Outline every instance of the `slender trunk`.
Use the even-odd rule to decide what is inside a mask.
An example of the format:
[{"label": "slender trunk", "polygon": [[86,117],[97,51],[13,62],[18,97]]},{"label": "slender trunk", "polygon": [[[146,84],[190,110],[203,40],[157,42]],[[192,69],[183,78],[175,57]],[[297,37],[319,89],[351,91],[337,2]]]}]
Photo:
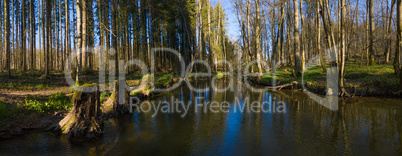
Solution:
[{"label": "slender trunk", "polygon": [[261,59],[262,47],[261,49],[261,35],[260,24],[261,26],[260,19],[260,1],[258,0],[255,1],[256,15],[256,19],[255,23],[256,27],[256,35],[255,33],[256,40],[255,38],[256,44],[256,48],[257,62],[258,60],[257,65],[259,72],[259,76],[262,76],[262,71],[261,62],[259,61],[263,61]]},{"label": "slender trunk", "polygon": [[82,19],[83,21],[82,14],[83,14],[82,12],[84,11],[82,6],[85,4],[84,0],[76,0],[76,5],[75,3],[77,18],[77,35],[76,37],[77,39],[75,51],[76,51],[78,55],[77,56],[77,67],[76,80],[77,86],[79,83],[79,79],[81,75],[82,68],[81,61],[81,51],[80,51],[83,45],[82,44],[83,35],[82,34]]},{"label": "slender trunk", "polygon": [[387,23],[388,24],[386,29],[387,31],[386,35],[387,43],[386,41],[387,45],[385,47],[385,63],[389,63],[389,60],[391,48],[390,48],[392,44],[391,33],[392,19],[394,11],[394,7],[395,7],[396,0],[392,0],[391,6],[390,10],[389,19]]},{"label": "slender trunk", "polygon": [[375,55],[373,43],[374,36],[373,32],[374,34],[374,23],[373,6],[373,0],[368,0],[369,2],[369,35],[370,33],[369,42],[370,40],[369,47],[370,53],[369,60],[369,64],[370,66],[375,64],[375,60],[374,59]]},{"label": "slender trunk", "polygon": [[11,68],[10,61],[11,63],[10,50],[10,15],[9,17],[10,11],[9,4],[9,0],[4,0],[5,10],[4,9],[5,19],[4,17],[5,22],[4,33],[5,43],[4,48],[6,55],[6,64],[9,78],[10,76],[11,78]]},{"label": "slender trunk", "polygon": [[45,76],[49,76],[49,63],[50,65],[49,59],[49,55],[51,48],[51,39],[50,35],[51,27],[51,14],[52,6],[51,1],[53,0],[46,0],[46,24],[47,30],[46,28],[47,34],[47,43],[46,54],[45,63],[46,67],[45,72]]},{"label": "slender trunk", "polygon": [[341,51],[340,58],[340,63],[339,80],[339,84],[340,92],[341,90],[340,96],[349,96],[344,87],[345,83],[344,75],[345,75],[344,71],[345,67],[345,60],[346,44],[345,39],[346,41],[345,35],[346,37],[345,31],[345,27],[346,7],[345,0],[340,0],[341,8],[341,18],[340,22],[341,30],[341,46],[340,53]]},{"label": "slender trunk", "polygon": [[319,8],[320,3],[318,0],[317,4],[318,2],[317,9],[317,13],[316,17],[317,21],[317,50],[320,56],[321,64],[321,66],[324,72],[326,72],[326,65],[325,60],[322,54],[321,49],[321,24],[319,16],[319,11],[320,13]]},{"label": "slender trunk", "polygon": [[299,24],[299,6],[298,0],[293,0],[294,4],[294,41],[294,52],[295,58],[294,63],[295,63],[293,76],[296,77],[302,76],[301,75],[301,64],[300,51],[300,47]]},{"label": "slender trunk", "polygon": [[36,48],[35,47],[36,44],[34,43],[36,42],[35,33],[36,29],[35,28],[35,5],[34,0],[31,0],[30,3],[30,12],[31,18],[30,16],[31,29],[31,33],[30,37],[31,37],[30,43],[31,45],[30,50],[31,56],[30,69],[34,70],[36,65],[36,57],[35,52],[34,54]]},{"label": "slender trunk", "polygon": [[82,29],[81,32],[81,47],[78,48],[81,48],[81,55],[83,55],[79,58],[82,59],[82,69],[86,70],[88,61],[87,58],[86,48],[87,46],[87,18],[88,20],[87,14],[88,10],[87,9],[87,0],[81,0],[81,17],[82,15],[81,24]]},{"label": "slender trunk", "polygon": [[304,22],[303,7],[303,0],[300,0],[300,11],[301,23],[301,27],[302,31],[301,29],[300,40],[300,44],[301,60],[301,71],[303,71],[305,67],[305,62],[306,61],[305,54],[305,49],[304,45],[305,45],[303,41],[303,37],[305,30],[303,31]]},{"label": "slender trunk", "polygon": [[208,0],[207,6],[208,14],[208,44],[209,64],[211,65],[212,69],[214,69],[213,66],[212,60],[213,54],[212,50],[211,46],[212,48],[211,39],[211,13],[210,9],[211,7],[210,0]]},{"label": "slender trunk", "polygon": [[402,67],[400,61],[401,61],[400,48],[401,50],[402,26],[402,0],[397,0],[397,20],[396,22],[397,26],[396,47],[394,63],[394,68],[395,72],[400,78],[400,85],[399,89],[402,90]]},{"label": "slender trunk", "polygon": [[26,13],[25,8],[25,0],[22,0],[21,5],[21,13],[22,15],[21,22],[22,20],[21,29],[22,27],[21,32],[21,39],[22,43],[21,47],[22,57],[22,62],[21,60],[22,66],[21,66],[24,72],[25,70],[26,72],[27,67],[25,66],[27,65],[26,60],[26,28],[25,24],[26,26],[26,22],[25,13]]},{"label": "slender trunk", "polygon": [[111,11],[112,19],[112,46],[115,50],[115,69],[119,69],[118,64],[118,52],[117,41],[117,37],[116,35],[118,34],[117,29],[116,19],[117,17],[116,8],[117,10],[117,4],[116,0],[113,0],[111,1],[112,5]]},{"label": "slender trunk", "polygon": [[[66,55],[65,59],[67,59],[67,57],[69,54],[69,46],[70,48],[69,41],[69,30],[68,32],[69,28],[69,10],[70,12],[69,7],[69,1],[65,1],[65,57]],[[73,62],[69,62],[67,63],[71,63]]]}]

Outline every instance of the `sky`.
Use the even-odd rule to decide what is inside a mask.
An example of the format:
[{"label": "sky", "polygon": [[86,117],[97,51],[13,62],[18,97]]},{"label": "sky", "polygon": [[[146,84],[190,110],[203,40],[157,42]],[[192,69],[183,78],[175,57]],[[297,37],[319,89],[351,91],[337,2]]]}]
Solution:
[{"label": "sky", "polygon": [[231,40],[236,40],[238,39],[240,35],[240,31],[239,26],[236,15],[234,11],[233,6],[231,0],[211,0],[211,4],[214,5],[220,1],[221,2],[226,15],[227,15],[228,20],[226,25],[226,29],[229,37]]}]

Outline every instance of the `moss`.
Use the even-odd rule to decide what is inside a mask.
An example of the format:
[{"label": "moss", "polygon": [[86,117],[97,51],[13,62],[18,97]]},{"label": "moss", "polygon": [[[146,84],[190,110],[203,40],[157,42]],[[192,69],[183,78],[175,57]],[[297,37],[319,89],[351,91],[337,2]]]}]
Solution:
[{"label": "moss", "polygon": [[61,128],[63,133],[65,133],[67,129],[70,125],[71,124],[76,122],[77,118],[76,119],[75,114],[72,114],[71,117],[67,123]]},{"label": "moss", "polygon": [[131,96],[135,96],[140,94],[141,91],[137,89],[138,90],[135,90],[131,92],[130,93]]},{"label": "moss", "polygon": [[94,87],[99,85],[96,84],[85,84],[80,87]]},{"label": "moss", "polygon": [[74,91],[73,98],[71,99],[80,99],[82,94],[82,92],[80,91]]}]

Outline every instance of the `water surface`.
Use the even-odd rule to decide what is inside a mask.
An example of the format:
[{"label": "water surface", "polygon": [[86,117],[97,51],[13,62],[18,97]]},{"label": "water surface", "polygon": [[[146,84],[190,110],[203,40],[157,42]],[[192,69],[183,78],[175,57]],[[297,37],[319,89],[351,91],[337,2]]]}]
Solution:
[{"label": "water surface", "polygon": [[[185,85],[147,102],[153,103],[166,102],[170,103],[171,98],[178,99],[187,103],[191,103],[190,110],[183,118],[181,113],[158,113],[153,117],[154,112],[143,113],[137,112],[129,115],[125,115],[105,121],[104,135],[96,140],[80,143],[72,143],[64,136],[49,132],[40,131],[17,137],[0,142],[0,154],[42,154],[46,155],[65,154],[83,155],[94,154],[120,155],[125,154],[149,155],[281,155],[296,154],[300,155],[315,154],[348,154],[361,155],[365,154],[402,155],[402,101],[397,99],[375,98],[356,98],[343,101],[337,111],[332,111],[316,103],[305,94],[286,91],[280,92],[269,92],[257,93],[243,87],[234,87],[234,90],[219,93],[210,88],[209,82],[199,81],[191,83],[198,88],[206,88],[203,93],[193,92]],[[269,103],[276,106],[283,105],[285,109],[280,112],[247,112],[233,111],[236,107],[247,105],[255,101]],[[196,103],[210,102],[215,101],[221,103],[225,101],[229,103],[229,112],[220,112],[216,113],[209,111],[205,112],[201,111],[195,112]],[[228,82],[218,81],[217,87],[224,88]],[[245,104],[248,97],[250,102]]]}]

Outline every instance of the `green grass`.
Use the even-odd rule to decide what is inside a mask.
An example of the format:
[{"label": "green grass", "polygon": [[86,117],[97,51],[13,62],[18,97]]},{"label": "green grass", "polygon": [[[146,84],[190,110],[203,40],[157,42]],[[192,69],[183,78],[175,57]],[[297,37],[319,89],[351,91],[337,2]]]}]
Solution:
[{"label": "green grass", "polygon": [[102,104],[107,101],[106,100],[106,99],[111,96],[111,92],[101,92],[100,97],[101,104]]},{"label": "green grass", "polygon": [[69,110],[72,108],[72,104],[70,99],[71,98],[61,93],[55,93],[57,94],[53,94],[48,97],[34,96],[28,96],[25,100],[25,102],[24,107],[29,110],[35,111],[43,115],[47,113],[62,110]]},{"label": "green grass", "polygon": [[2,128],[6,128],[11,127],[15,124],[15,120],[19,119],[24,117],[25,113],[24,115],[23,109],[15,105],[12,105],[2,100],[0,100],[0,129]]},{"label": "green grass", "polygon": [[[348,88],[353,95],[354,89],[351,88],[356,88],[356,92],[360,92],[366,94],[385,94],[398,91],[399,81],[398,77],[394,74],[394,70],[392,64],[382,64],[370,66],[360,66],[360,63],[347,62],[345,66],[345,70],[346,88]],[[325,73],[320,66],[316,66],[311,68],[304,72],[304,81],[311,83],[311,87],[318,87],[322,89],[326,87],[326,71]],[[289,83],[293,81],[301,81],[303,78],[294,78],[292,74],[292,69],[288,67],[278,69],[275,75],[276,77],[276,82],[280,85]],[[267,85],[271,85],[273,80],[274,76],[271,72],[263,74],[261,82]]]}]

